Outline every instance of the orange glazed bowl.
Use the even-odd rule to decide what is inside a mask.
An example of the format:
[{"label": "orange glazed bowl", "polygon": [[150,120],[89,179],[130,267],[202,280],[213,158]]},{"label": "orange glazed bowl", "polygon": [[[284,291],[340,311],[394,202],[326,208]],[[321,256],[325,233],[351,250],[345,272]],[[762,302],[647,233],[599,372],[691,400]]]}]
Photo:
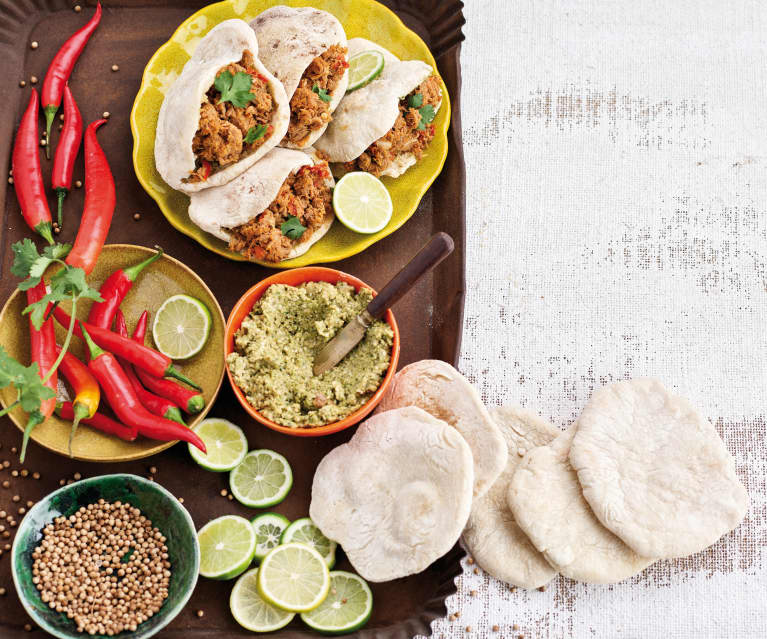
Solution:
[{"label": "orange glazed bowl", "polygon": [[[400,336],[397,323],[391,310],[387,310],[384,319],[393,329],[393,341],[390,363],[382,382],[371,398],[359,408],[342,420],[320,426],[306,427],[290,427],[281,425],[267,418],[250,405],[244,393],[237,385],[227,363],[226,370],[231,387],[240,403],[250,416],[265,426],[275,431],[289,435],[303,437],[313,437],[333,434],[355,425],[371,413],[380,402],[397,369],[400,352]],[[224,346],[225,361],[234,350],[234,335],[257,301],[272,284],[282,284],[296,286],[306,282],[327,282],[333,284],[344,282],[352,286],[358,291],[363,287],[372,290],[375,296],[376,291],[357,278],[341,271],[324,267],[305,267],[279,272],[261,281],[249,289],[238,301],[233,308],[226,323]]]}]

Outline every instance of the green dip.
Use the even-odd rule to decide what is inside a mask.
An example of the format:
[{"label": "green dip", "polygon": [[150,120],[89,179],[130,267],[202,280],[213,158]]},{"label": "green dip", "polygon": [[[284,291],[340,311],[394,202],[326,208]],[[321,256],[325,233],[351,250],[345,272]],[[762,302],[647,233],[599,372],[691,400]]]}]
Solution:
[{"label": "green dip", "polygon": [[366,307],[373,297],[369,289],[363,288],[358,292],[347,283],[307,282],[296,287],[280,284],[271,285],[256,303],[234,336],[235,351],[228,356],[227,363],[236,383],[245,394],[249,403],[264,416],[281,425],[293,427],[307,427],[324,425],[344,418],[362,406],[379,387],[390,363],[394,332],[387,323],[377,320],[369,327],[363,339],[336,367],[315,378],[312,369],[315,356],[331,338]]}]

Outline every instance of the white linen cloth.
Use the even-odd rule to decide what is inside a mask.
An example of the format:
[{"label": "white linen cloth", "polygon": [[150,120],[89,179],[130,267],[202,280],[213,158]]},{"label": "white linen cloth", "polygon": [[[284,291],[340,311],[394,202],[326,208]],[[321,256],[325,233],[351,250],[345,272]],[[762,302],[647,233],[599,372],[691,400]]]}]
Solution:
[{"label": "white linen cloth", "polygon": [[463,63],[462,107],[467,173],[467,296],[461,367],[489,405],[517,403],[533,409],[563,428],[577,416],[595,388],[618,379],[655,375],[702,409],[719,429],[750,494],[751,504],[745,523],[708,550],[686,559],[659,562],[636,577],[615,586],[589,586],[557,577],[544,592],[514,591],[467,564],[447,608],[461,617],[434,623],[433,637],[616,638],[762,638],[767,636],[767,455],[765,451],[767,362],[767,3],[757,0],[513,0],[467,0]]}]

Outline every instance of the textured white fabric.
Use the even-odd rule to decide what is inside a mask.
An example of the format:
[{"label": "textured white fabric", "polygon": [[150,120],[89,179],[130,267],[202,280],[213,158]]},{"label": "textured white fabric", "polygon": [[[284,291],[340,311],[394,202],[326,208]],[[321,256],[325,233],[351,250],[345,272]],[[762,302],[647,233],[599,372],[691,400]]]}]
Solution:
[{"label": "textured white fabric", "polygon": [[686,559],[659,562],[640,575],[616,586],[587,586],[558,578],[543,592],[513,591],[467,564],[447,608],[461,617],[435,622],[433,637],[603,637],[687,639],[691,637],[760,638],[767,636],[767,470],[765,402],[767,372],[767,4],[759,0],[558,0],[467,0],[462,103],[467,172],[467,299],[461,370],[476,384],[487,404],[521,403],[563,428],[577,416],[594,388],[617,379],[653,375],[694,403],[711,419],[737,461],[738,472],[749,491],[752,502],[745,523],[708,550]]}]

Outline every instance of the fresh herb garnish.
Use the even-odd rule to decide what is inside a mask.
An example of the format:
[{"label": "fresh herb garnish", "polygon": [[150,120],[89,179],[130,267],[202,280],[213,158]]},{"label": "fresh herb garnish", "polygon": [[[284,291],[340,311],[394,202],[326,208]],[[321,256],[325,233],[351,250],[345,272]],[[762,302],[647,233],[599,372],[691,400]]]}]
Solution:
[{"label": "fresh herb garnish", "polygon": [[436,111],[434,107],[430,104],[426,104],[419,109],[419,112],[421,116],[418,126],[418,130],[425,130],[427,124],[431,124],[435,117]]},{"label": "fresh herb garnish", "polygon": [[312,91],[318,95],[322,101],[326,102],[330,102],[331,97],[327,90],[320,88],[318,84],[315,83],[312,89]]},{"label": "fresh herb garnish", "polygon": [[423,95],[420,93],[415,93],[417,94],[410,95],[408,99],[408,107],[417,109],[421,107],[423,103]]},{"label": "fresh herb garnish", "polygon": [[234,75],[228,71],[224,71],[216,77],[214,84],[215,89],[219,91],[221,95],[219,102],[231,102],[235,107],[244,108],[257,97],[250,92],[253,79],[250,75],[244,72],[238,72]]},{"label": "fresh herb garnish", "polygon": [[282,234],[293,240],[297,240],[301,238],[303,234],[308,228],[302,225],[298,217],[291,215],[287,219],[280,227]]},{"label": "fresh herb garnish", "polygon": [[48,266],[57,262],[63,267],[50,278],[50,291],[38,301],[27,306],[21,313],[29,315],[34,328],[39,331],[47,318],[46,314],[49,304],[56,305],[65,300],[72,300],[71,319],[66,336],[57,359],[41,379],[38,363],[34,362],[26,368],[11,357],[0,347],[0,389],[12,385],[17,390],[17,399],[0,413],[0,417],[19,405],[29,414],[29,420],[25,429],[21,455],[23,461],[29,436],[32,430],[45,419],[40,410],[42,402],[55,396],[54,391],[45,385],[59,366],[69,346],[74,327],[77,301],[81,298],[103,301],[98,291],[87,286],[84,269],[66,264],[63,259],[72,247],[67,244],[57,244],[46,246],[40,254],[35,245],[29,238],[11,245],[14,256],[11,272],[24,280],[17,287],[23,292],[38,285]]},{"label": "fresh herb garnish", "polygon": [[244,141],[247,144],[252,144],[256,141],[264,136],[268,128],[268,125],[257,125],[250,128],[245,136]]}]

